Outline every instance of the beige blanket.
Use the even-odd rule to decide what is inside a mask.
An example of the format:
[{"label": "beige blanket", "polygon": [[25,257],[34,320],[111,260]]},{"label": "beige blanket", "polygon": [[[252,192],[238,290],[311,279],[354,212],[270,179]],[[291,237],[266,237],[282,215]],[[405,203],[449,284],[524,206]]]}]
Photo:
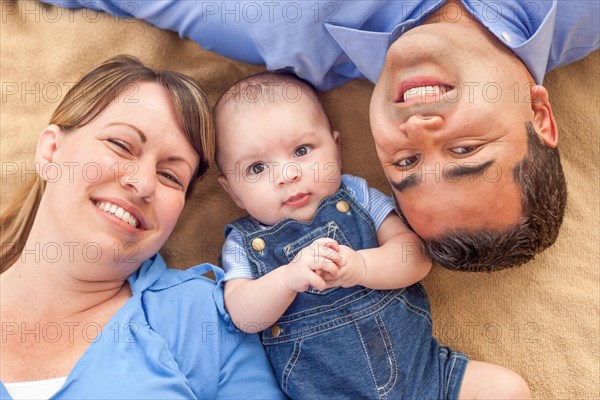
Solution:
[{"label": "beige blanket", "polygon": [[[600,52],[596,52],[586,59],[550,73],[546,79],[560,133],[560,148],[568,180],[570,196],[565,222],[557,243],[534,261],[522,267],[488,274],[450,272],[436,266],[424,282],[430,297],[436,335],[442,343],[467,353],[474,359],[497,363],[518,371],[527,380],[536,399],[600,399],[600,362],[599,199]],[[154,67],[173,69],[190,75],[202,83],[212,102],[232,82],[262,68],[234,62],[203,50],[196,44],[138,21],[128,21],[92,11],[68,11],[31,2],[1,1],[0,45],[2,97],[0,112],[2,181],[0,201],[4,204],[21,178],[22,168],[33,169],[33,154],[37,137],[46,124],[59,99],[84,71],[108,57],[121,53],[133,54]],[[201,262],[216,262],[223,239],[223,225],[241,214],[218,185],[214,171],[196,188],[172,237],[162,251],[169,264],[178,268],[186,268]],[[368,107],[373,85],[366,81],[355,81],[322,96],[334,125],[342,134],[344,171],[365,177],[373,186],[387,190],[375,153],[368,123]]]}]

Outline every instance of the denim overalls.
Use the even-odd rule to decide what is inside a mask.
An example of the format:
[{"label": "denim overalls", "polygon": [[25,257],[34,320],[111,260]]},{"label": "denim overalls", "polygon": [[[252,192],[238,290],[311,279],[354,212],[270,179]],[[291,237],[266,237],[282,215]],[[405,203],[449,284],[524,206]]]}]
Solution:
[{"label": "denim overalls", "polygon": [[[457,398],[463,374],[468,360],[466,356],[440,346],[432,334],[428,298],[420,283],[406,288],[393,290],[374,290],[359,286],[348,288],[335,287],[321,292],[311,288],[297,297],[279,320],[261,334],[263,344],[275,371],[280,387],[292,399],[329,399],[336,398],[367,399],[424,399]],[[343,185],[336,194],[322,200],[312,221],[306,222],[286,219],[266,229],[250,217],[237,220],[225,228],[226,235],[235,227],[241,234],[254,280],[282,265],[290,263],[298,252],[319,238],[328,237],[354,249],[372,248],[378,246],[375,227],[370,215],[348,192]]]}]

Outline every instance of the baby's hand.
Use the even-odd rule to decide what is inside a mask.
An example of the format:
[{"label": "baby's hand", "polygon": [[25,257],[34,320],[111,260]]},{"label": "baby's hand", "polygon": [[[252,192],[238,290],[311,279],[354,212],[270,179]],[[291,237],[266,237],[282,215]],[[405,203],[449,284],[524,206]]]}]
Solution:
[{"label": "baby's hand", "polygon": [[344,245],[339,245],[337,253],[338,257],[335,261],[338,267],[337,276],[329,276],[329,274],[321,276],[326,282],[328,287],[341,286],[345,288],[352,287],[361,284],[367,272],[365,261],[360,253]]},{"label": "baby's hand", "polygon": [[311,286],[318,290],[322,290],[327,289],[328,285],[321,275],[325,275],[333,280],[338,274],[338,264],[341,260],[337,251],[339,245],[334,239],[322,238],[315,241],[311,244],[300,251],[290,263],[285,266],[286,270],[286,282],[289,289],[298,292],[304,292]]}]

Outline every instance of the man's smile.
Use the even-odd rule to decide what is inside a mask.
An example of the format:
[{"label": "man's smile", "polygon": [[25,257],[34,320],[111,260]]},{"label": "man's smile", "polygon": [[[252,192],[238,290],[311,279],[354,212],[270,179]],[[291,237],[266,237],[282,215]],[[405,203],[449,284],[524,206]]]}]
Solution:
[{"label": "man's smile", "polygon": [[399,86],[397,97],[395,98],[396,103],[404,103],[409,104],[413,103],[439,101],[441,100],[441,96],[447,92],[453,90],[453,86],[437,78],[429,77],[413,77],[408,79],[403,79]]}]

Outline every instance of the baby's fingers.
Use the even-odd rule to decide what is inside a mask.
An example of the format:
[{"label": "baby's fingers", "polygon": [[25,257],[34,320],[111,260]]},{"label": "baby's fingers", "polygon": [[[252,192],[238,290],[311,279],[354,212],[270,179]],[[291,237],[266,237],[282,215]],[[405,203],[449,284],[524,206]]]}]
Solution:
[{"label": "baby's fingers", "polygon": [[310,246],[317,255],[322,256],[329,257],[339,251],[339,246],[338,242],[333,239],[327,238],[321,238],[314,241]]},{"label": "baby's fingers", "polygon": [[326,246],[330,247],[335,251],[337,251],[339,246],[338,242],[335,240],[330,238],[324,237],[325,238],[320,238],[313,241],[311,245]]},{"label": "baby's fingers", "polygon": [[342,258],[341,254],[337,251],[333,251],[331,248],[327,247],[323,250],[323,256],[325,257],[332,262],[335,263],[338,267],[342,265]]},{"label": "baby's fingers", "polygon": [[316,271],[322,279],[324,279],[328,284],[328,286],[330,282],[335,280],[338,279],[337,274],[334,274],[336,275],[323,271]]},{"label": "baby's fingers", "polygon": [[339,279],[334,279],[332,280],[326,280],[327,288],[329,288],[341,286],[341,280]]},{"label": "baby's fingers", "polygon": [[311,273],[309,277],[309,282],[312,287],[320,291],[322,291],[326,289],[327,288],[327,284],[324,279],[320,278],[322,277],[315,273]]},{"label": "baby's fingers", "polygon": [[340,249],[336,241],[331,243],[321,243],[317,245],[316,242],[314,248],[316,257],[323,258],[327,259],[339,265],[341,261],[341,257],[338,251]]},{"label": "baby's fingers", "polygon": [[338,266],[333,262],[327,258],[321,258],[318,263],[315,264],[313,270],[319,270],[324,271],[329,275],[333,276],[337,276],[338,272]]}]

